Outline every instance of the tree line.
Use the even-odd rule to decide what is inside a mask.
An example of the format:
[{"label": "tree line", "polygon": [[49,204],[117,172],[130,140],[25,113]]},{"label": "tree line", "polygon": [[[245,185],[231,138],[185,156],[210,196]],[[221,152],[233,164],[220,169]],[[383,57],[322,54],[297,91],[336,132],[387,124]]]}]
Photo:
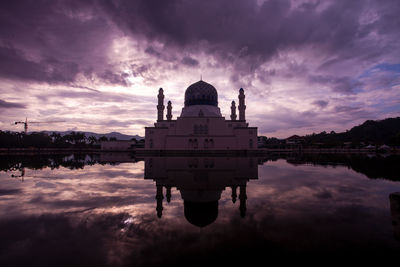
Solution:
[{"label": "tree line", "polygon": [[41,154],[33,155],[0,155],[0,171],[21,171],[25,168],[36,170],[42,169],[48,167],[52,169],[56,169],[60,167],[63,167],[71,169],[81,169],[88,165],[100,164],[104,164],[99,161],[99,155],[93,154],[76,154],[63,154],[45,155]]},{"label": "tree line", "polygon": [[361,147],[369,145],[374,145],[379,146],[383,145],[396,146],[400,146],[400,117],[395,118],[389,118],[382,120],[367,120],[362,124],[354,127],[347,131],[339,133],[332,131],[328,133],[324,131],[318,134],[306,135],[304,138],[306,144],[320,144],[326,147],[339,147],[346,143],[352,147]]},{"label": "tree line", "polygon": [[27,148],[31,147],[38,148],[100,148],[100,141],[113,141],[118,140],[114,137],[108,138],[104,136],[97,138],[93,136],[86,137],[84,133],[80,132],[72,132],[68,134],[64,135],[54,132],[49,135],[45,133],[39,132],[35,132],[27,134],[20,132],[0,131],[0,148]]},{"label": "tree line", "polygon": [[[370,145],[377,146],[386,145],[394,147],[400,146],[400,117],[390,118],[382,120],[367,120],[362,124],[354,127],[344,132],[337,133],[334,131],[329,132],[323,131],[319,133],[314,133],[302,136],[297,140],[296,145],[300,145],[303,147],[336,148],[346,147],[353,148],[362,148]],[[281,147],[287,144],[286,139],[279,139],[272,137],[273,138],[262,137],[262,146],[267,147]]]},{"label": "tree line", "polygon": [[[288,163],[295,165],[311,164],[321,166],[346,166],[357,172],[364,174],[371,179],[384,179],[394,181],[400,181],[399,172],[400,174],[400,166],[398,163],[400,159],[400,155],[390,155],[385,157],[378,155],[371,157],[365,154],[325,154],[309,153],[311,154],[283,155],[272,154],[264,158],[259,158],[259,165],[269,161],[275,161],[279,159],[286,159]],[[102,164],[117,164],[114,162],[110,163],[101,161],[98,154],[76,154],[32,155],[0,155],[0,171],[21,171],[25,168],[32,169],[40,169],[48,167],[54,169],[61,167],[72,169],[81,169],[88,165]]]}]

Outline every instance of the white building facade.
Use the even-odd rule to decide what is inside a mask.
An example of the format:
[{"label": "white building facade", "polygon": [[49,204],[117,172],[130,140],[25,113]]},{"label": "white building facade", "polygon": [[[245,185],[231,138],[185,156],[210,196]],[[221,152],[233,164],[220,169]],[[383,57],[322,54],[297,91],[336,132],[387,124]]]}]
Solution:
[{"label": "white building facade", "polygon": [[131,147],[137,143],[137,141],[135,140],[117,140],[113,141],[102,141],[101,144],[101,150],[115,150],[113,151],[128,150],[133,148]]},{"label": "white building facade", "polygon": [[249,127],[245,117],[245,96],[242,87],[239,91],[239,104],[238,108],[239,114],[239,119],[237,119],[235,101],[232,101],[230,120],[226,120],[221,114],[218,104],[218,96],[217,91],[214,86],[203,81],[198,81],[188,87],[185,93],[185,105],[182,109],[181,115],[175,120],[172,119],[172,103],[168,101],[166,118],[164,118],[164,96],[162,87],[159,91],[157,108],[158,112],[157,121],[153,127],[145,127],[145,149],[148,150],[252,150],[257,150],[257,127]]}]

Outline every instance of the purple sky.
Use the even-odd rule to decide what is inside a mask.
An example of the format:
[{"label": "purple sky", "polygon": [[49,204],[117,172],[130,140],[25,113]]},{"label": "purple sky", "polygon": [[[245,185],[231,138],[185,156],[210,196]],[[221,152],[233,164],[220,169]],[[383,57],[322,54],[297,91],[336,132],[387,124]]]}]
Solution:
[{"label": "purple sky", "polygon": [[259,126],[259,135],[282,137],[324,131],[343,131],[368,119],[381,119],[400,115],[400,7],[399,0],[298,0],[213,0],[176,0],[166,1],[146,0],[16,1],[0,4],[0,130],[23,131],[22,125],[11,125],[16,120],[47,121],[64,121],[57,123],[32,124],[29,130],[76,130],[103,133],[117,130],[122,133],[144,135],[144,127],[152,125],[156,118],[157,92],[162,86],[167,101],[172,100],[174,118],[180,115],[186,88],[201,78],[217,87],[219,95],[219,106],[224,116],[229,119],[230,101],[237,100],[238,88],[244,87],[246,95],[246,116],[250,126]]}]

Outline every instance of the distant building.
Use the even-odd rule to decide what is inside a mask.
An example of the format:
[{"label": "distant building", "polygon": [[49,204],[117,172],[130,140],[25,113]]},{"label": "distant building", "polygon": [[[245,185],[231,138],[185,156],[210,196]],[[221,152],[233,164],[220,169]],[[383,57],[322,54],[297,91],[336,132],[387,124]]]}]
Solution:
[{"label": "distant building", "polygon": [[286,144],[301,144],[305,143],[305,139],[304,138],[297,135],[293,135],[291,136],[286,139],[285,140]]},{"label": "distant building", "polygon": [[98,159],[99,163],[113,163],[117,164],[122,163],[133,163],[138,161],[139,160],[130,153],[118,153],[118,151],[110,150],[106,151],[102,151],[100,154],[99,161]]},{"label": "distant building", "polygon": [[101,150],[107,150],[120,151],[132,149],[133,146],[136,145],[137,141],[135,140],[116,140],[112,141],[101,141]]},{"label": "distant building", "polygon": [[157,108],[158,112],[157,121],[153,127],[145,127],[145,149],[150,150],[253,150],[257,149],[257,127],[249,127],[245,117],[245,95],[242,87],[239,91],[239,103],[238,107],[239,115],[237,120],[235,100],[231,104],[231,111],[230,120],[226,120],[221,114],[218,104],[218,96],[217,91],[212,85],[202,81],[198,81],[188,87],[185,93],[185,102],[180,116],[175,120],[172,119],[172,103],[168,101],[166,120],[164,117],[164,96],[162,87],[159,91]]}]

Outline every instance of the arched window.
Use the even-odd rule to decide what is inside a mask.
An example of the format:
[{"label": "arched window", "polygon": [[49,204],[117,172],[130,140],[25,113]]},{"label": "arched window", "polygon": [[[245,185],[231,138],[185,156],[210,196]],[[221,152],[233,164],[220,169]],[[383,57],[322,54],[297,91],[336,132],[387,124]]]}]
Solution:
[{"label": "arched window", "polygon": [[249,148],[253,148],[253,140],[251,139],[249,139]]},{"label": "arched window", "polygon": [[198,140],[196,139],[193,140],[194,148],[195,149],[199,148],[198,147]]},{"label": "arched window", "polygon": [[192,139],[189,139],[188,142],[188,147],[191,148],[193,147]]},{"label": "arched window", "polygon": [[214,148],[214,141],[215,140],[211,139],[209,141],[209,146],[210,148]]},{"label": "arched window", "polygon": [[149,146],[151,148],[153,148],[153,139],[150,139]]},{"label": "arched window", "polygon": [[208,147],[208,143],[209,143],[208,139],[205,139],[204,144],[204,148],[207,149]]}]

